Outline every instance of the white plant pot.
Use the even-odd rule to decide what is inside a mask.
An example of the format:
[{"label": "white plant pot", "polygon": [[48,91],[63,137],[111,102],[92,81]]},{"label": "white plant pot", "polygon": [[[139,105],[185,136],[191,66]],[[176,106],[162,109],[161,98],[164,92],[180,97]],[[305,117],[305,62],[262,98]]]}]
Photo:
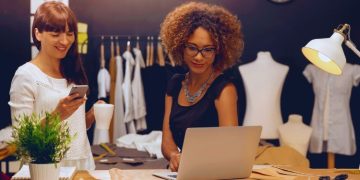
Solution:
[{"label": "white plant pot", "polygon": [[36,164],[30,163],[29,166],[31,179],[34,180],[59,180],[60,166],[60,164],[57,164],[56,168],[54,163],[48,164]]}]

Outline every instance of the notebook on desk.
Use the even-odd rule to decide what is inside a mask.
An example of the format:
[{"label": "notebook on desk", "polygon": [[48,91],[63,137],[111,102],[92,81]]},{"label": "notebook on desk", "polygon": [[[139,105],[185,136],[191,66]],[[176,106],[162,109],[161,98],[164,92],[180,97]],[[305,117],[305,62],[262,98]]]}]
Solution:
[{"label": "notebook on desk", "polygon": [[237,127],[221,127],[199,128],[188,128],[186,132],[178,172],[162,172],[152,174],[155,176],[170,180],[197,179],[224,179],[245,178],[250,176],[260,138],[261,130],[261,126],[239,126]]}]

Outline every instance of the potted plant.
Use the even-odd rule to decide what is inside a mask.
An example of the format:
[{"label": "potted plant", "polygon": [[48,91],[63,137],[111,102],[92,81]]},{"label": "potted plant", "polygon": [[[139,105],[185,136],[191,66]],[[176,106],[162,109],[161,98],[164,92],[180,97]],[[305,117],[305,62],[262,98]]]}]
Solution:
[{"label": "potted plant", "polygon": [[29,115],[23,115],[16,119],[18,125],[13,127],[12,136],[14,140],[10,143],[15,145],[17,149],[16,152],[17,157],[24,162],[29,163],[29,166],[31,179],[54,179],[58,180],[60,167],[57,164],[63,159],[65,154],[69,150],[72,137],[69,132],[69,128],[66,122],[62,122],[58,114],[54,115],[45,112],[45,118],[35,114]]}]

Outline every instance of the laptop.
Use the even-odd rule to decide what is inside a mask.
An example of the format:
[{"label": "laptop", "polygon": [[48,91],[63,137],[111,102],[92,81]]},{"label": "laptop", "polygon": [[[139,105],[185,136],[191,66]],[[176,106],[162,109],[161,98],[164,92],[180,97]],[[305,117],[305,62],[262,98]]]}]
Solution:
[{"label": "laptop", "polygon": [[178,172],[161,172],[153,173],[153,175],[164,179],[171,180],[206,179],[226,179],[245,178],[250,176],[254,162],[260,138],[261,130],[261,126],[238,126],[236,127],[218,127],[196,128],[188,128],[186,132]]}]

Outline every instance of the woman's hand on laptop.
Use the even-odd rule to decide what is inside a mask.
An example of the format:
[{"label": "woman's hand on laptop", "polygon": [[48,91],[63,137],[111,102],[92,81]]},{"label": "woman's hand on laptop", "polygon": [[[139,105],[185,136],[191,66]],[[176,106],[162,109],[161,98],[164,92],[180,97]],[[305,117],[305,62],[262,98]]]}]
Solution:
[{"label": "woman's hand on laptop", "polygon": [[179,166],[181,153],[177,152],[176,153],[172,153],[170,156],[169,167],[171,171],[178,171],[178,168]]}]

